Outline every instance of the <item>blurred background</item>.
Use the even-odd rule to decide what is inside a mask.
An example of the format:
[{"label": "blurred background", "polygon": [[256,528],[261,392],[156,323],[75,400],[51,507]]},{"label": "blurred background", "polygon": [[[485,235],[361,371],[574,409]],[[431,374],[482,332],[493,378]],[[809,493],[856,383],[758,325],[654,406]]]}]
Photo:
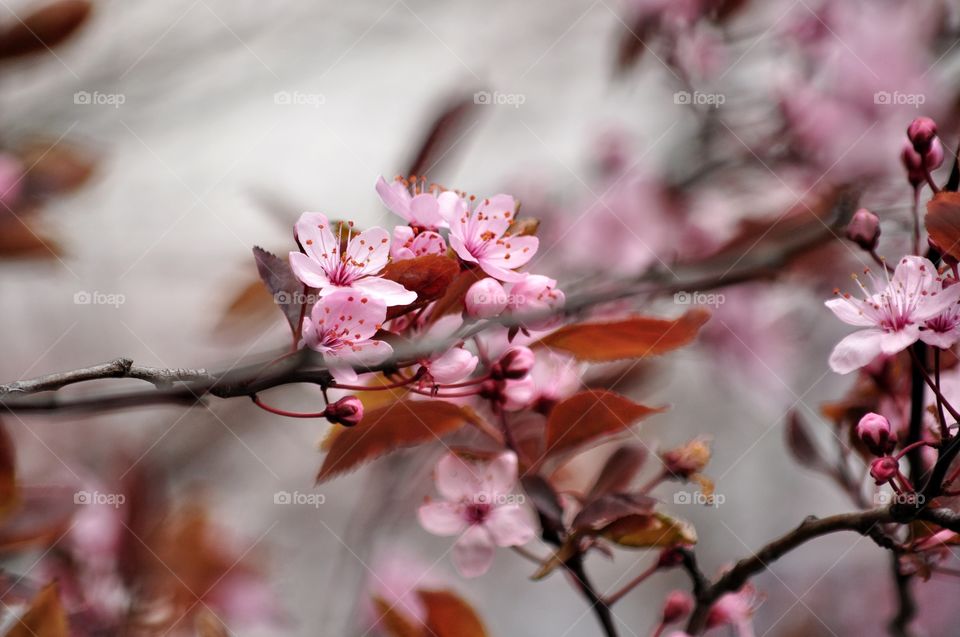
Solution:
[{"label": "blurred background", "polygon": [[[861,203],[883,213],[884,248],[894,259],[909,240],[911,191],[898,162],[906,124],[918,114],[937,116],[948,155],[955,151],[960,15],[955,2],[728,2],[375,0],[360,3],[224,0],[95,0],[90,7],[56,5],[57,16],[32,21],[43,2],[2,0],[0,14],[8,42],[0,71],[0,194],[0,283],[3,383],[124,357],[149,366],[217,369],[287,344],[286,326],[259,291],[251,251],[255,244],[282,255],[292,247],[291,224],[304,209],[390,228],[397,222],[375,197],[374,181],[418,168],[435,181],[481,195],[510,191],[541,224],[541,249],[534,267],[572,290],[597,276],[658,271],[714,253],[738,238],[744,259],[762,253],[784,213],[818,220],[820,199],[851,183],[864,192]],[[227,565],[214,593],[234,635],[364,635],[364,593],[374,572],[402,578],[414,572],[457,589],[479,611],[492,635],[598,635],[586,606],[559,576],[531,583],[530,566],[503,550],[487,577],[461,581],[443,555],[450,543],[421,531],[414,507],[431,488],[430,467],[440,450],[392,455],[342,480],[313,487],[326,423],[276,418],[238,399],[193,407],[149,407],[109,413],[8,413],[1,416],[15,442],[21,482],[69,491],[149,493],[192,523],[202,517]],[[826,355],[845,329],[826,314],[821,301],[865,263],[856,246],[829,235],[812,256],[793,261],[777,280],[723,289],[714,320],[699,344],[647,369],[630,388],[647,402],[670,402],[674,409],[643,424],[636,436],[653,449],[677,445],[697,433],[712,436],[714,456],[708,472],[725,498],[722,507],[673,506],[698,527],[700,563],[711,574],[812,514],[839,512],[851,505],[824,479],[797,466],[784,445],[784,422],[792,409],[817,423],[820,403],[838,398],[851,382],[828,371]],[[788,556],[755,582],[766,597],[755,622],[760,635],[873,635],[888,619],[873,611],[892,597],[889,558],[860,537],[835,536]],[[118,533],[131,522],[109,505],[92,505],[57,530],[52,550],[18,557],[19,586],[38,585],[64,565],[50,558],[73,551],[114,560]],[[624,635],[647,635],[655,625],[664,593],[687,582],[673,572],[638,589],[615,611]],[[927,635],[948,635],[956,614],[937,602],[956,585],[933,578],[920,597]],[[642,571],[654,556],[621,552],[612,563],[594,556],[589,565],[604,591]],[[317,406],[311,388],[291,387],[274,392],[290,408]],[[106,616],[117,604],[109,567],[96,568]],[[277,492],[314,494],[316,506],[276,504]],[[31,38],[74,20],[61,41],[31,46]],[[669,296],[650,302],[649,311],[676,315],[685,309]],[[436,142],[420,164],[414,160],[427,138]],[[826,425],[814,428],[824,447],[833,439]],[[199,543],[183,560],[208,555]],[[97,382],[70,395],[104,389]]]}]

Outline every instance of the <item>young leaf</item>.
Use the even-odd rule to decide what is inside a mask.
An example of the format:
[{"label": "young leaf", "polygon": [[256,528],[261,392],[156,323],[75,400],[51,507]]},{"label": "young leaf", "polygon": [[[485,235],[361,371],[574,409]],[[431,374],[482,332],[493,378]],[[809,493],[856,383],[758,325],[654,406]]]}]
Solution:
[{"label": "young leaf", "polygon": [[419,595],[427,610],[426,630],[425,634],[431,637],[486,637],[487,633],[485,627],[474,609],[466,602],[453,592],[445,590],[419,590]]},{"label": "young leaf", "polygon": [[91,11],[91,3],[87,0],[61,0],[48,4],[20,19],[11,20],[10,25],[0,32],[0,57],[12,57],[44,51],[61,43],[77,30],[87,19]]},{"label": "young leaf", "polygon": [[927,212],[925,216],[925,223],[929,236],[937,245],[942,252],[955,258],[960,258],[960,193],[943,191],[936,194],[927,204]]},{"label": "young leaf", "polygon": [[627,491],[630,484],[644,464],[647,454],[646,448],[635,445],[623,445],[609,456],[585,499],[591,501],[607,494]]},{"label": "young leaf", "polygon": [[589,442],[623,431],[638,421],[650,415],[664,411],[664,408],[653,408],[638,404],[614,392],[599,390],[591,390],[578,393],[557,404],[551,411],[546,426],[546,455],[553,455],[569,451]]},{"label": "young leaf", "polygon": [[417,299],[413,305],[409,306],[391,308],[388,318],[403,314],[411,309],[421,307],[443,296],[450,285],[459,273],[459,264],[453,259],[440,255],[426,255],[392,262],[385,268],[382,274],[383,278],[397,282],[409,290],[417,293]]},{"label": "young leaf", "polygon": [[660,512],[655,512],[651,514],[641,514],[624,517],[612,523],[601,531],[600,535],[621,546],[633,548],[660,548],[674,546],[678,544],[695,544],[697,540],[696,532],[690,524]]},{"label": "young leaf", "polygon": [[788,416],[786,426],[786,440],[788,449],[799,464],[808,468],[828,472],[832,471],[830,465],[820,452],[808,427],[796,409],[792,410]]},{"label": "young leaf", "polygon": [[474,95],[468,94],[451,101],[437,114],[428,130],[420,142],[416,152],[407,163],[407,175],[416,175],[433,174],[444,162],[450,158],[451,152],[471,129],[466,127],[470,115],[475,114],[477,109]]},{"label": "young leaf", "polygon": [[12,626],[6,633],[4,637],[69,637],[69,630],[66,615],[60,601],[56,583],[51,583],[46,586],[35,596],[26,612]]},{"label": "young leaf", "polygon": [[458,429],[471,419],[469,412],[454,404],[439,400],[429,400],[419,401],[401,400],[386,406],[366,412],[361,422],[350,428],[346,428],[333,439],[317,478],[318,483],[356,468],[361,464],[395,450],[435,440]]},{"label": "young leaf", "polygon": [[632,358],[642,358],[659,355],[686,345],[693,341],[699,330],[709,318],[709,311],[697,308],[689,311],[681,317],[674,320],[637,316],[617,321],[597,323],[581,323],[564,326],[540,340],[538,344],[565,351],[584,361],[603,362]]},{"label": "young leaf", "polygon": [[303,284],[295,277],[287,261],[259,247],[254,247],[253,251],[259,275],[269,291],[274,301],[284,314],[292,330],[296,331],[299,323],[301,312]]},{"label": "young leaf", "polygon": [[4,516],[15,504],[17,500],[17,495],[15,461],[15,451],[13,442],[5,425],[0,420],[0,517]]},{"label": "young leaf", "polygon": [[649,514],[652,510],[656,503],[655,499],[647,496],[621,493],[605,495],[587,504],[573,520],[572,527],[578,531],[594,531],[604,528],[616,521],[631,516]]}]

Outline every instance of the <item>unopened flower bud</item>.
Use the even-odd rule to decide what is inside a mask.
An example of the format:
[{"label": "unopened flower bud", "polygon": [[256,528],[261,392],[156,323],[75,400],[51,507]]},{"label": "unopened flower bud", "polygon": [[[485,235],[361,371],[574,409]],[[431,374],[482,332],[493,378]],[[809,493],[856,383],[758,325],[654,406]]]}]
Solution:
[{"label": "unopened flower bud", "polygon": [[921,155],[915,151],[911,143],[906,141],[901,152],[901,162],[906,170],[909,183],[915,187],[924,182],[926,178]]},{"label": "unopened flower bud", "polygon": [[864,208],[860,208],[853,216],[846,229],[846,237],[856,243],[865,250],[870,251],[874,250],[877,246],[880,235],[880,228],[878,216]]},{"label": "unopened flower bud", "polygon": [[856,434],[872,453],[879,456],[884,455],[892,450],[896,443],[897,439],[887,418],[879,414],[871,412],[861,418],[856,428]]},{"label": "unopened flower bud", "polygon": [[929,149],[923,155],[926,168],[930,171],[936,170],[938,168],[942,165],[944,158],[944,151],[941,143],[939,139],[934,139],[931,143]]},{"label": "unopened flower bud", "polygon": [[688,593],[679,590],[675,590],[668,594],[664,604],[662,615],[662,624],[670,624],[681,620],[693,611],[694,601]]},{"label": "unopened flower bud", "polygon": [[465,297],[465,304],[467,315],[472,318],[483,319],[495,317],[501,314],[507,308],[507,295],[502,285],[493,278],[488,277],[475,282],[468,290]]},{"label": "unopened flower bud", "polygon": [[357,424],[362,420],[364,413],[363,405],[360,399],[355,396],[347,396],[333,403],[328,404],[323,414],[330,422],[349,427]]},{"label": "unopened flower bud", "polygon": [[493,371],[493,376],[505,379],[516,380],[526,377],[530,372],[535,362],[535,354],[527,347],[521,346],[517,346],[509,349],[500,359]]},{"label": "unopened flower bud", "polygon": [[899,469],[898,462],[892,457],[888,456],[884,456],[873,461],[870,466],[870,475],[875,479],[876,484],[880,485],[888,482],[898,475]]},{"label": "unopened flower bud", "polygon": [[930,117],[918,117],[909,124],[907,131],[907,135],[911,142],[916,152],[921,155],[925,155],[930,148],[933,140],[936,139],[937,131],[937,125]]}]

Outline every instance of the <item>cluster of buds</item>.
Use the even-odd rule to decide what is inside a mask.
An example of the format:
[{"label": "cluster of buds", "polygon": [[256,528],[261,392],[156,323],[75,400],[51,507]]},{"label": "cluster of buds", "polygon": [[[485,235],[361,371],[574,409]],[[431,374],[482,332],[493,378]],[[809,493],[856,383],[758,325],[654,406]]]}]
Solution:
[{"label": "cluster of buds", "polygon": [[937,125],[933,120],[927,117],[917,117],[909,126],[907,130],[908,139],[904,144],[901,154],[901,160],[907,172],[909,182],[916,188],[927,179],[928,174],[942,165],[944,158],[944,153],[942,145],[937,137]]}]

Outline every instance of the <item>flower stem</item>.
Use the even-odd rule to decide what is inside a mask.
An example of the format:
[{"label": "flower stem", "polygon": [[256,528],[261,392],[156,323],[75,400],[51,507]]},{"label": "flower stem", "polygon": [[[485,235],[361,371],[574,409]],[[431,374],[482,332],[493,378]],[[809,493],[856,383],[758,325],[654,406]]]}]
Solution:
[{"label": "flower stem", "polygon": [[325,417],[325,412],[307,413],[288,411],[273,407],[264,403],[255,394],[250,396],[253,403],[262,409],[270,413],[287,417],[296,418],[320,418]]},{"label": "flower stem", "polygon": [[605,603],[609,606],[613,605],[625,595],[652,575],[658,570],[659,564],[655,563],[614,593],[605,597]]}]

